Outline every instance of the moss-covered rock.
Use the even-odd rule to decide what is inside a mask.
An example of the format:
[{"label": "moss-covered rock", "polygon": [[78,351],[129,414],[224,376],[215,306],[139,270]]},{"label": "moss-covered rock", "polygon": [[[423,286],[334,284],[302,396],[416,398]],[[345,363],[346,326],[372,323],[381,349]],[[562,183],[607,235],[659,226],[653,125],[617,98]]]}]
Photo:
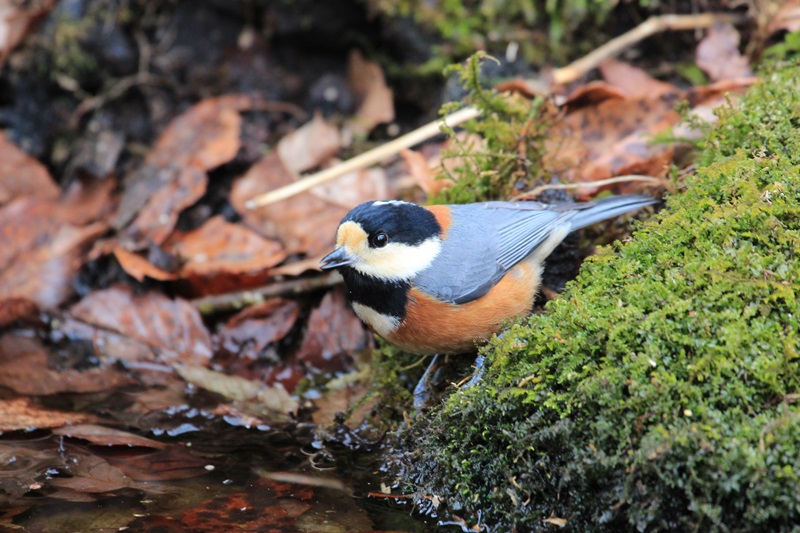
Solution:
[{"label": "moss-covered rock", "polygon": [[414,430],[415,453],[408,468],[421,493],[440,496],[458,514],[507,530],[545,530],[563,518],[569,531],[652,531],[790,531],[800,523],[800,255],[800,67],[776,69],[746,96],[739,108],[722,110],[719,125],[708,136],[696,175],[687,182],[687,191],[669,198],[668,207],[624,245],[605,249],[586,263],[578,279],[541,314],[515,326],[486,350],[493,365],[483,385],[454,394]]}]

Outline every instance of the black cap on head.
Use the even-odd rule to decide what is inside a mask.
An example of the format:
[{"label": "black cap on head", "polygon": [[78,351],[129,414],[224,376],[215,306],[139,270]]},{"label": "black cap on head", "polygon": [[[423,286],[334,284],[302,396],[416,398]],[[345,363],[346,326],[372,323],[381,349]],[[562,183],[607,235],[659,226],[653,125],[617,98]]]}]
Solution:
[{"label": "black cap on head", "polygon": [[416,245],[441,233],[441,227],[433,214],[428,210],[409,202],[395,201],[379,201],[364,203],[354,208],[342,219],[342,223],[352,221],[359,224],[369,236],[382,232],[388,235],[390,242],[396,242],[411,245]]}]

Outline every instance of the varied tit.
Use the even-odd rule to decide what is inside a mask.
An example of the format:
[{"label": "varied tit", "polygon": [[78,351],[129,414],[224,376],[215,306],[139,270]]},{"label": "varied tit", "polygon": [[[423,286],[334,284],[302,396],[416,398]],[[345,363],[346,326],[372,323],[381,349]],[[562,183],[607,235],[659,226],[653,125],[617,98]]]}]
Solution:
[{"label": "varied tit", "polygon": [[654,203],[653,198],[636,195],[623,195],[586,203],[548,205],[536,202],[491,202],[475,204],[423,206],[401,201],[374,201],[361,204],[347,214],[338,227],[335,250],[322,259],[322,270],[339,269],[344,279],[347,294],[355,312],[375,333],[404,350],[420,354],[469,352],[493,335],[507,319],[529,314],[540,283],[544,260],[571,231]]}]

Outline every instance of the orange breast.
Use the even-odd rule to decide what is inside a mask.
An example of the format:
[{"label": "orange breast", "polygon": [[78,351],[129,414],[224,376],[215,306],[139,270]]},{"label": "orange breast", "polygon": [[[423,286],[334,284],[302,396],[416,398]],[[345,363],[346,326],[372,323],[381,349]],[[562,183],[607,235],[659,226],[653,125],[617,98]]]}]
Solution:
[{"label": "orange breast", "polygon": [[535,293],[539,285],[541,268],[522,262],[509,271],[494,288],[482,297],[465,304],[458,305],[440,301],[412,288],[410,292],[407,313],[397,330],[386,339],[405,350],[417,353],[451,353],[474,352],[476,344],[484,342],[498,331],[504,320],[527,315],[530,311]]}]

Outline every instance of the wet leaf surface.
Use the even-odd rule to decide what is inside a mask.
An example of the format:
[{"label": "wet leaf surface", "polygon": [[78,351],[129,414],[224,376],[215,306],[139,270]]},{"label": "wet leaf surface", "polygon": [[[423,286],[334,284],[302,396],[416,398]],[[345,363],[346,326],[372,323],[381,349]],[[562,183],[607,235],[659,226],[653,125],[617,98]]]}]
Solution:
[{"label": "wet leaf surface", "polygon": [[196,364],[206,364],[213,353],[210,336],[197,310],[186,301],[178,298],[171,299],[160,293],[152,292],[136,294],[129,288],[121,286],[94,292],[72,307],[70,313],[73,317],[88,323],[111,330],[160,349],[162,360],[188,362]]}]

